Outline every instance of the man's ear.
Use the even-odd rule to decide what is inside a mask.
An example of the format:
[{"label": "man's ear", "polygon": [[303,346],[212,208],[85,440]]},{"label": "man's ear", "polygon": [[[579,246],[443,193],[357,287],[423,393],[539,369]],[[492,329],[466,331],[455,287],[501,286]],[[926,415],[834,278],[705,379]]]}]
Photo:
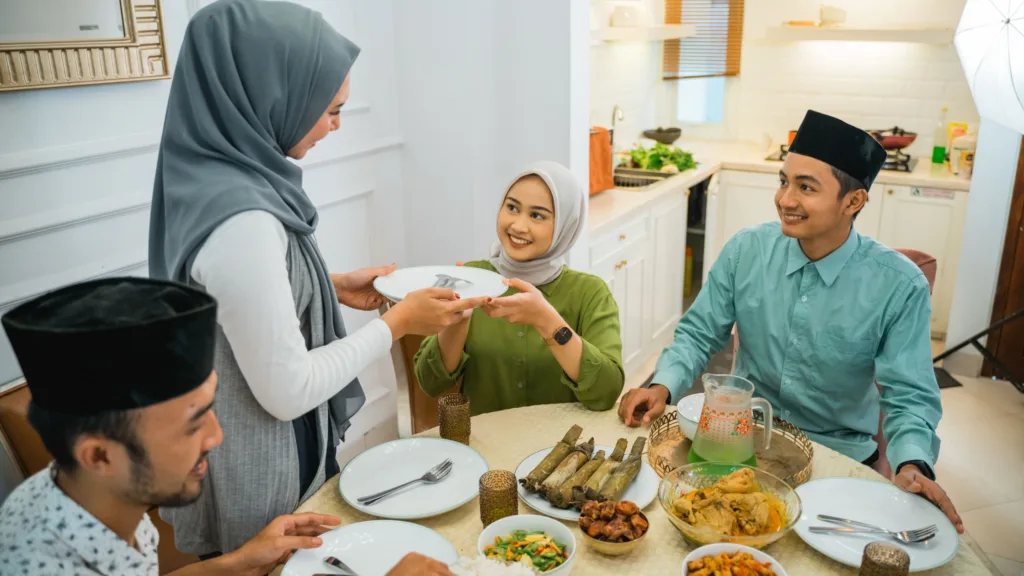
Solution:
[{"label": "man's ear", "polygon": [[868,192],[864,189],[857,189],[846,194],[842,200],[844,204],[843,213],[851,217],[855,215],[864,208],[868,199]]}]

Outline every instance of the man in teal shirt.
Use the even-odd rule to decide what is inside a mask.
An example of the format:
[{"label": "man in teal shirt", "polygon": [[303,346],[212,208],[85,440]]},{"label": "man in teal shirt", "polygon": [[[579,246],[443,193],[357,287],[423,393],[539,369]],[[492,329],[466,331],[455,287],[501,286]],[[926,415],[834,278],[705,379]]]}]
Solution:
[{"label": "man in teal shirt", "polygon": [[941,507],[961,532],[963,524],[948,497],[935,481],[933,470],[940,443],[935,431],[941,416],[941,400],[931,360],[929,284],[918,267],[901,254],[855,232],[852,222],[867,200],[867,192],[886,159],[885,151],[869,134],[832,117],[809,110],[783,164],[775,200],[781,221],[744,229],[727,242],[696,299],[676,328],[674,341],[661,355],[650,387],[629,391],[620,404],[619,415],[630,427],[648,423],[661,414],[669,401],[678,401],[714,354],[727,343],[734,323],[741,343],[734,372],[756,384],[756,393],[770,401],[777,414],[803,429],[810,438],[858,461],[870,463],[878,457],[875,440],[881,408],[888,456],[900,487],[921,494]]}]

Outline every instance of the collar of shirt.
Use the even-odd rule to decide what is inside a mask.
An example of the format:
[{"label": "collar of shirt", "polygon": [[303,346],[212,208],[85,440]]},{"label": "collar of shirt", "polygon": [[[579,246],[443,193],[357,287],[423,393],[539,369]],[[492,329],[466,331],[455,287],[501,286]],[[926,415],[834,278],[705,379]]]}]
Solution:
[{"label": "collar of shirt", "polygon": [[52,463],[46,470],[46,481],[39,493],[39,503],[43,520],[50,532],[79,554],[82,560],[102,573],[149,573],[147,567],[157,564],[157,532],[148,517],[144,515],[135,531],[135,547],[130,545],[63,492],[55,482],[56,470]]},{"label": "collar of shirt", "polygon": [[[860,244],[860,235],[852,228],[846,240],[841,246],[825,257],[813,263],[815,269],[826,286],[831,287],[840,273]],[[785,238],[788,243],[788,256],[786,272],[787,277],[801,270],[807,265],[812,263],[804,253],[797,239],[793,238]]]}]

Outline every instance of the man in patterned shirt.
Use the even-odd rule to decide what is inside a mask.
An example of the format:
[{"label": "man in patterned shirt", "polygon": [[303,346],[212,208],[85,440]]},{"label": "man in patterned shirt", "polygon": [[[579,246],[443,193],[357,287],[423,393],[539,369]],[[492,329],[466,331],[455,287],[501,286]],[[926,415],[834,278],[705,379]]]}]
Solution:
[{"label": "man in patterned shirt", "polygon": [[[135,278],[114,278],[68,286],[17,307],[1,319],[32,393],[28,417],[55,461],[16,488],[0,509],[0,575],[158,575],[158,534],[146,512],[155,507],[187,505],[199,496],[209,453],[222,441],[222,431],[212,410],[217,382],[212,370],[216,320],[216,302],[208,295],[179,284]],[[297,549],[315,548],[321,544],[319,536],[340,520],[316,513],[280,516],[237,551],[183,568],[174,574],[266,574]],[[426,558],[411,556],[404,559],[391,575],[450,575],[446,567]]]}]

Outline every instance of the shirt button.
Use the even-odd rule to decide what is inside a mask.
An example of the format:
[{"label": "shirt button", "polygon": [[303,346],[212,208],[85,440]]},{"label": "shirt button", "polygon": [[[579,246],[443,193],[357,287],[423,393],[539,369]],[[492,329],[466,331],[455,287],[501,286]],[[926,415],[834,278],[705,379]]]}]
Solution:
[{"label": "shirt button", "polygon": [[807,296],[802,296],[801,298],[801,302],[807,302],[808,299]]},{"label": "shirt button", "polygon": [[799,341],[798,338],[794,337],[795,338],[792,338],[791,342],[793,345],[797,345]]},{"label": "shirt button", "polygon": [[521,331],[517,333],[517,335],[520,339],[521,338],[524,336],[524,332],[521,332]]},{"label": "shirt button", "polygon": [[519,381],[517,385],[520,389],[524,388],[524,384],[525,385],[523,381]]},{"label": "shirt button", "polygon": [[788,379],[788,378],[784,380],[784,384],[789,385],[791,384],[791,379]]}]

